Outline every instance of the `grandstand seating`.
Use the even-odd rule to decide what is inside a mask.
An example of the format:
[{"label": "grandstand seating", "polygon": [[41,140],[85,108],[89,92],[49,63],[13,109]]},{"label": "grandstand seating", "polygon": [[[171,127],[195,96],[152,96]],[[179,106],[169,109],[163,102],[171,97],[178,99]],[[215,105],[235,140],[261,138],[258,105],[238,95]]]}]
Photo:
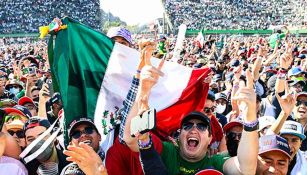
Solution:
[{"label": "grandstand seating", "polygon": [[267,29],[272,25],[301,25],[304,19],[304,10],[307,6],[307,1],[295,0],[271,0],[269,1],[257,0],[184,0],[165,0],[164,4],[165,6],[165,10],[170,19],[172,24],[176,27],[183,23],[187,24],[188,28],[193,30],[205,28],[206,29],[213,29],[217,30],[226,29],[244,29],[242,30],[251,29],[253,30],[258,29]]},{"label": "grandstand seating", "polygon": [[100,28],[100,0],[93,0],[89,1],[85,0],[51,0],[53,1],[45,0],[1,0],[0,7],[0,34],[19,33],[34,33],[38,32],[38,26],[46,25],[51,22],[54,17],[60,17],[69,16],[78,20],[79,21],[96,29]]}]

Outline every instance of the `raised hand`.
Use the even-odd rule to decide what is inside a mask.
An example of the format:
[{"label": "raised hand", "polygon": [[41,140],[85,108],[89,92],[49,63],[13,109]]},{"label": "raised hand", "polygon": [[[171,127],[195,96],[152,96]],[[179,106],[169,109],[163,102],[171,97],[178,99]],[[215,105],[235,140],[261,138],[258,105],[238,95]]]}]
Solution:
[{"label": "raised hand", "polygon": [[139,100],[139,114],[140,114],[149,108],[148,104],[148,100],[152,87],[157,83],[159,76],[163,76],[163,74],[161,71],[162,67],[164,63],[164,59],[163,61],[162,59],[157,69],[155,67],[151,65],[150,58],[151,58],[154,47],[153,45],[148,45],[144,47],[142,51],[142,55],[144,60],[144,66],[142,69],[140,77],[140,88],[138,96],[140,97]]},{"label": "raised hand", "polygon": [[69,148],[63,152],[64,154],[68,156],[67,161],[75,162],[83,172],[87,175],[107,175],[107,171],[105,167],[104,167],[101,159],[98,155],[93,149],[93,148],[86,144],[82,142],[78,144],[80,145],[70,145],[66,148]]},{"label": "raised hand", "polygon": [[281,107],[285,114],[289,116],[290,115],[292,111],[295,106],[297,95],[297,93],[295,92],[290,92],[288,84],[286,82],[285,89],[285,96],[284,94],[281,98],[278,93],[276,93],[276,97]]},{"label": "raised hand", "polygon": [[242,107],[244,111],[242,111],[246,114],[245,119],[245,121],[252,121],[256,120],[256,95],[255,91],[253,87],[253,78],[251,73],[249,69],[247,69],[246,74],[247,84],[246,82],[246,87],[240,87],[240,88],[237,92],[234,97],[232,97],[233,99],[238,101],[239,106],[241,106]]}]

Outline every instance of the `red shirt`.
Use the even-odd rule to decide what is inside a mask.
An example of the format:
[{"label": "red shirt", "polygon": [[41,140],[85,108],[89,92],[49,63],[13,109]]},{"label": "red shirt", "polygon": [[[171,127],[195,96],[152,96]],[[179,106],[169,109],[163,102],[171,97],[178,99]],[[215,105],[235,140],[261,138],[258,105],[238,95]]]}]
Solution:
[{"label": "red shirt", "polygon": [[[118,138],[117,137],[113,145],[108,151],[106,155],[106,167],[108,174],[109,175],[118,175],[125,174],[140,175],[144,175],[141,164],[140,165],[139,154],[138,152],[132,152],[128,146],[124,145],[119,142]],[[162,144],[154,144],[155,150],[160,154],[162,151]],[[153,143],[159,143],[159,139],[160,140],[157,136],[153,135],[152,136]]]}]

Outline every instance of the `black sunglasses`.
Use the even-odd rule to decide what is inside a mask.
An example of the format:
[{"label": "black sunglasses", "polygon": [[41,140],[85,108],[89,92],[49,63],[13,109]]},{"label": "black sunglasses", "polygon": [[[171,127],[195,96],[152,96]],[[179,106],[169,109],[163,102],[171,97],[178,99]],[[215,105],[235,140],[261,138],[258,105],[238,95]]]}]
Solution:
[{"label": "black sunglasses", "polygon": [[307,106],[307,101],[299,101],[299,99],[296,103],[296,106],[301,106],[299,105],[304,104],[304,106]]},{"label": "black sunglasses", "polygon": [[94,128],[90,127],[86,127],[83,131],[78,131],[78,130],[73,132],[71,135],[71,137],[75,139],[79,139],[83,133],[84,134],[89,135],[94,133]]},{"label": "black sunglasses", "polygon": [[208,125],[204,123],[197,123],[187,122],[183,124],[182,127],[185,131],[188,131],[192,129],[194,125],[195,126],[196,124],[196,128],[200,131],[205,131],[208,127]]},{"label": "black sunglasses", "polygon": [[226,137],[230,140],[235,140],[236,138],[237,136],[239,141],[240,140],[242,135],[242,133],[238,133],[230,132],[226,134]]},{"label": "black sunglasses", "polygon": [[203,111],[206,113],[209,113],[214,111],[215,107],[214,106],[210,108],[206,107],[205,107]]},{"label": "black sunglasses", "polygon": [[19,130],[15,132],[16,131],[10,130],[8,130],[8,133],[12,136],[14,136],[15,133],[17,137],[20,138],[25,138],[24,131],[23,130]]}]

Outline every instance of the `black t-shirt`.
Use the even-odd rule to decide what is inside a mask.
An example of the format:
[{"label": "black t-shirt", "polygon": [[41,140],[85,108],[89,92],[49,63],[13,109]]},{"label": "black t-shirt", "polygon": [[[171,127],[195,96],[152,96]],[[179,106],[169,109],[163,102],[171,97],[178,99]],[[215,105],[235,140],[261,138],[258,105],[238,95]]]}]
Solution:
[{"label": "black t-shirt", "polygon": [[225,127],[223,126],[227,124],[227,119],[224,115],[217,113],[216,112],[216,117],[218,121],[222,126],[223,127]]},{"label": "black t-shirt", "polygon": [[[58,171],[59,173],[57,174],[60,174],[64,167],[70,163],[66,161],[66,157],[63,153],[63,151],[58,149],[57,147],[56,149],[59,163],[58,166]],[[41,163],[37,160],[35,159],[25,165],[28,171],[28,174],[31,175],[37,175],[37,170],[40,164],[41,166]]]},{"label": "black t-shirt", "polygon": [[287,175],[290,175],[292,170],[294,167],[296,163],[296,154],[293,159],[290,163],[288,169]]},{"label": "black t-shirt", "polygon": [[[303,151],[307,151],[307,139],[304,139],[301,146],[300,150]],[[307,131],[303,134],[306,136],[307,136]]]}]

